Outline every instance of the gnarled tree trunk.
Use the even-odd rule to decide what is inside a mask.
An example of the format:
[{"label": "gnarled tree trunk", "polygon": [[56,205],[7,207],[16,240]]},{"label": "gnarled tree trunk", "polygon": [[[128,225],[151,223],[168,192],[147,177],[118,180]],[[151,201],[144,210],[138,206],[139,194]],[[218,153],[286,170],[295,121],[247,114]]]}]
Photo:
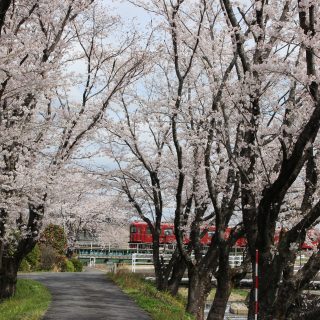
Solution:
[{"label": "gnarled tree trunk", "polygon": [[173,296],[177,295],[179,287],[187,266],[184,260],[180,255],[179,257],[174,264],[172,268],[172,273],[168,283],[168,290]]},{"label": "gnarled tree trunk", "polygon": [[232,268],[229,264],[229,255],[230,247],[225,243],[221,243],[220,247],[219,262],[219,269],[217,273],[217,288],[215,296],[208,315],[207,320],[223,320],[228,301],[232,290],[244,277],[250,268],[250,260],[248,256],[246,256],[241,266],[236,267]]},{"label": "gnarled tree trunk", "polygon": [[15,256],[10,256],[7,252],[3,252],[2,258],[0,263],[0,300],[1,300],[12,297],[15,293],[16,292],[17,278],[18,269],[21,261],[21,259],[17,259]]},{"label": "gnarled tree trunk", "polygon": [[212,286],[211,283],[211,273],[206,270],[202,270],[198,267],[192,267],[194,268],[189,268],[188,273],[189,277],[188,296],[188,300],[187,304],[186,311],[195,316],[197,320],[204,320],[204,314],[205,302],[208,295]]},{"label": "gnarled tree trunk", "polygon": [[8,298],[14,295],[16,290],[17,274],[19,266],[19,259],[18,261],[15,257],[7,256],[5,251],[4,253],[1,260],[0,271],[0,300],[7,298]]},{"label": "gnarled tree trunk", "polygon": [[227,303],[232,289],[232,284],[231,269],[229,265],[229,250],[222,244],[220,245],[219,264],[219,269],[217,275],[217,288],[215,296],[207,318],[207,320],[223,320]]},{"label": "gnarled tree trunk", "polygon": [[[30,234],[25,238],[21,238],[15,246],[9,247],[11,245],[0,242],[0,299],[8,298],[14,295],[16,290],[17,276],[18,269],[23,258],[34,248],[39,232],[44,211],[44,204],[36,205],[29,203],[29,218],[27,226],[18,222],[17,227],[21,230],[26,227],[26,231]],[[2,237],[4,234],[4,228],[0,225],[0,230]]]}]

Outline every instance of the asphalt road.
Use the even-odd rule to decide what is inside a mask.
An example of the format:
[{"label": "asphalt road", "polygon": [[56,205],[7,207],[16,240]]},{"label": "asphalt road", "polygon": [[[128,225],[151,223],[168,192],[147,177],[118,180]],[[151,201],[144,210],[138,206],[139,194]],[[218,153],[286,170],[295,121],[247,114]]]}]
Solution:
[{"label": "asphalt road", "polygon": [[92,272],[72,273],[37,273],[20,275],[19,277],[33,279],[41,282],[49,289],[52,295],[52,302],[43,320],[115,320],[151,320],[151,317],[137,306],[132,299],[127,296],[115,285],[110,281],[103,272]]}]

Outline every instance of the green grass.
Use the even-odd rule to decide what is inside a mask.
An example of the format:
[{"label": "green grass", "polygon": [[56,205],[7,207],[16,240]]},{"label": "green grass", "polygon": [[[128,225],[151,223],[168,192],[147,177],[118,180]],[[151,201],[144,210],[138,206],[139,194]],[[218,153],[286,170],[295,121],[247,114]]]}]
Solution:
[{"label": "green grass", "polygon": [[19,279],[17,283],[17,290],[15,296],[0,303],[0,320],[39,320],[43,316],[47,309],[49,305],[51,300],[51,296],[47,288],[38,282],[32,280],[26,279]]},{"label": "green grass", "polygon": [[251,291],[248,289],[244,289],[236,288],[238,289],[233,289],[232,292],[232,294],[236,294],[244,298],[245,299],[249,293]]},{"label": "green grass", "polygon": [[152,283],[147,281],[136,275],[129,273],[119,273],[115,274],[108,274],[109,278],[113,280],[124,292],[134,299],[134,300],[139,306],[150,314],[153,320],[191,320],[195,318],[185,312],[185,299],[180,297],[177,298],[173,297],[168,293],[158,291]]}]

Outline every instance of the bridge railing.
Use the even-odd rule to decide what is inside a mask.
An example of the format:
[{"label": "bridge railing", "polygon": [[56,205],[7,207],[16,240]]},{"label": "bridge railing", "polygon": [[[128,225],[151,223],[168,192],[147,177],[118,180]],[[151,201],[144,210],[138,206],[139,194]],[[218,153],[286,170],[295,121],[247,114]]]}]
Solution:
[{"label": "bridge railing", "polygon": [[243,261],[243,255],[229,255],[229,265],[233,268],[241,265]]},{"label": "bridge railing", "polygon": [[[138,265],[153,265],[153,255],[151,254],[145,254],[133,253],[132,255],[132,259],[131,270],[134,274],[136,271],[137,264]],[[167,261],[168,263],[172,256],[171,254],[165,254],[161,255],[161,259],[163,259],[166,263]]]},{"label": "bridge railing", "polygon": [[[132,255],[132,272],[136,273],[136,269],[137,265],[153,265],[153,256],[152,254],[134,253]],[[231,267],[235,267],[240,265],[243,261],[243,256],[241,255],[230,255],[229,258],[229,263]],[[160,256],[165,262],[169,262],[172,256],[171,254],[164,254]]]}]

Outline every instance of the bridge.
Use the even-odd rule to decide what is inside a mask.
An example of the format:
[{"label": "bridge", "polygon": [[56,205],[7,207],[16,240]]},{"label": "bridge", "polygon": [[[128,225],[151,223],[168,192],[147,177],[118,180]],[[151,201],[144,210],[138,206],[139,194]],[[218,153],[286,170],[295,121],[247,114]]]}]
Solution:
[{"label": "bridge", "polygon": [[[144,244],[130,243],[125,247],[121,247],[114,245],[102,246],[97,243],[85,241],[80,242],[76,242],[75,251],[81,261],[90,265],[110,263],[124,263],[132,265],[132,271],[135,272],[137,265],[153,265],[152,248],[152,244]],[[241,248],[233,248],[233,249],[229,257],[229,262],[232,267],[238,266],[242,263],[244,250]],[[174,244],[160,245],[160,254],[164,260],[169,260],[175,248]],[[302,252],[296,261],[295,270],[296,271],[307,261],[308,257],[307,253]]]},{"label": "bridge", "polygon": [[[74,251],[82,262],[89,264],[120,263],[132,264],[133,266],[142,265],[152,265],[153,261],[152,254],[152,244],[144,244],[130,243],[125,247],[121,247],[113,245],[102,246],[96,243],[85,241],[79,242],[76,243]],[[230,252],[229,261],[231,266],[234,267],[240,265],[243,260],[243,255],[244,251],[243,248],[233,248],[232,252]],[[174,244],[160,245],[160,253],[165,260],[169,260],[175,248]],[[295,271],[299,270],[309,258],[310,253],[307,251],[302,251],[298,257],[295,264]]]},{"label": "bridge", "polygon": [[[78,255],[80,259],[86,259],[91,256],[93,256],[100,260],[105,259],[124,260],[131,259],[132,254],[152,254],[152,244],[138,243],[128,243],[128,245],[124,247],[121,247],[117,245],[111,244],[103,246],[98,243],[93,242],[89,241],[78,241],[75,245],[74,252]],[[175,244],[160,244],[160,254],[172,254],[175,249]],[[243,248],[239,248],[235,247],[231,252],[232,255],[243,255]],[[203,252],[206,252],[207,248],[205,245],[203,248]]]},{"label": "bridge", "polygon": [[[97,243],[85,241],[78,241],[75,245],[74,251],[82,262],[88,262],[90,258],[95,258],[98,263],[105,263],[109,261],[116,262],[128,262],[132,260],[132,255],[136,253],[141,254],[151,254],[152,250],[151,245],[147,246],[138,244],[129,244],[125,247],[121,247],[116,245],[112,245],[102,246]],[[172,248],[170,249],[164,246],[161,251],[164,253],[172,253]]]},{"label": "bridge", "polygon": [[[115,271],[119,263],[122,264],[126,264],[131,272],[141,272],[152,275],[153,273],[153,258],[151,245],[146,247],[145,245],[131,244],[125,247],[113,246],[115,245],[101,246],[98,244],[85,242],[77,243],[75,250],[80,260],[90,266],[94,266],[97,264],[108,264],[111,270]],[[229,262],[231,267],[239,266],[243,260],[243,248],[234,248],[229,257]],[[302,251],[298,257],[295,264],[294,271],[297,272],[307,261],[311,253]],[[174,249],[174,245],[162,245],[160,248],[160,252],[162,257],[165,261],[169,261]],[[240,286],[245,287],[250,287],[252,283],[251,275],[249,273],[247,277],[240,282]],[[320,273],[311,283],[310,288],[320,288]],[[185,286],[188,282],[188,278],[183,278],[181,284]],[[216,285],[216,279],[212,279],[214,285]],[[154,277],[149,277],[150,281]]]}]

